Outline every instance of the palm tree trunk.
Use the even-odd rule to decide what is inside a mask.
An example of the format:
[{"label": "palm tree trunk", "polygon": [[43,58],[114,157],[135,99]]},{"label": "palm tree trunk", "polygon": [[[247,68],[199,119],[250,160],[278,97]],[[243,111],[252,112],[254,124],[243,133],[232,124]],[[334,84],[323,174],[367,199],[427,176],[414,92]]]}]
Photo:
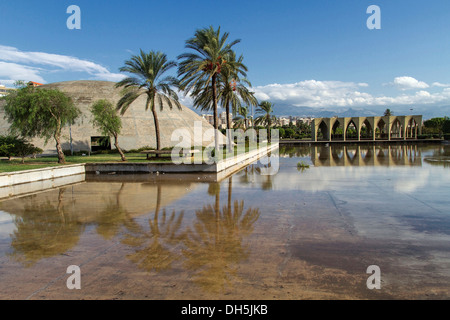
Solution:
[{"label": "palm tree trunk", "polygon": [[227,143],[228,151],[231,152],[232,143],[231,126],[231,122],[229,101],[227,98],[226,105],[226,110],[227,128]]},{"label": "palm tree trunk", "polygon": [[118,141],[118,135],[116,134],[114,134],[114,138],[115,140],[114,144],[119,153],[121,157],[122,161],[126,161],[126,158],[122,150],[119,146]]},{"label": "palm tree trunk", "polygon": [[[156,150],[160,151],[159,150],[161,149],[160,142],[160,131],[158,118],[156,110],[154,105],[153,104],[152,111],[154,121],[156,136],[156,145],[157,143]],[[155,157],[159,157],[160,156],[156,153]]]},{"label": "palm tree trunk", "polygon": [[216,158],[217,158],[219,150],[218,137],[218,111],[217,94],[216,79],[216,75],[215,73],[212,77],[212,86],[213,96],[214,126],[215,132],[214,136],[215,142],[215,152],[214,154]]}]

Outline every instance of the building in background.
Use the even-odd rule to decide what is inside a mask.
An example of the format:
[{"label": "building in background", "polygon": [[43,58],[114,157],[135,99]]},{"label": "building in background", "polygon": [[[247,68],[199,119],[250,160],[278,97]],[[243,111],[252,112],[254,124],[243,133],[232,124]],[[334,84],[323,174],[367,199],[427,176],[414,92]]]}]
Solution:
[{"label": "building in background", "polygon": [[38,82],[29,81],[27,85],[30,86],[35,87],[42,86],[45,84],[37,83]]},{"label": "building in background", "polygon": [[12,88],[7,88],[3,85],[0,85],[0,97],[6,96],[6,95],[12,91],[16,90]]},{"label": "building in background", "polygon": [[[64,150],[84,151],[98,151],[101,146],[106,150],[113,148],[109,137],[104,137],[98,129],[93,127],[91,122],[92,116],[89,110],[93,103],[100,99],[107,99],[114,105],[121,97],[121,89],[115,87],[115,83],[106,81],[69,81],[43,85],[42,89],[57,89],[63,92],[73,99],[74,103],[81,111],[81,115],[72,126],[64,126],[62,134],[62,144]],[[205,140],[205,131],[212,128],[209,124],[193,111],[182,105],[181,110],[175,107],[170,109],[165,101],[163,110],[157,109],[159,119],[161,139],[161,147],[173,147],[181,142],[188,143],[192,146],[207,146],[214,141]],[[153,116],[150,110],[145,110],[146,97],[142,96],[130,105],[130,107],[122,117],[122,129],[119,138],[120,146],[125,150],[144,148],[151,148],[156,146],[155,130]],[[55,153],[54,141],[51,140],[46,144],[44,139],[34,138],[30,142],[44,150],[45,154]],[[3,106],[5,102],[0,100],[0,136],[9,133],[10,125],[5,118],[5,114]],[[196,122],[202,122],[202,134],[197,134],[195,128]]]},{"label": "building in background", "polygon": [[[226,112],[222,112],[218,117],[218,128],[221,129],[226,129],[227,127],[227,121]],[[210,114],[202,114],[202,118],[209,122],[213,127],[214,125],[214,116]],[[233,116],[230,112],[230,119],[233,119]],[[234,123],[232,120],[231,127],[233,128]]]}]

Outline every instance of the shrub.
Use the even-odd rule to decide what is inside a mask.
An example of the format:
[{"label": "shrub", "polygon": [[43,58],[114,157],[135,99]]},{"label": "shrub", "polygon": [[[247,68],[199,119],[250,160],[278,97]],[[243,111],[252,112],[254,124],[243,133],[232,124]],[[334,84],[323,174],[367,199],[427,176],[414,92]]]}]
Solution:
[{"label": "shrub", "polygon": [[34,157],[38,154],[42,154],[43,150],[33,145],[23,138],[15,136],[0,136],[0,156],[6,156],[10,161],[13,156],[21,157],[24,164],[24,158],[30,155]]}]

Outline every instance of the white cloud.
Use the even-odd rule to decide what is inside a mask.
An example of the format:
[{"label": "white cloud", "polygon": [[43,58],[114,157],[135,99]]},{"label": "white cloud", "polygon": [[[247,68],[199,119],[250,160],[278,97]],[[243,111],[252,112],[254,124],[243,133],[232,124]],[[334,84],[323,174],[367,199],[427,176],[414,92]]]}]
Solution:
[{"label": "white cloud", "polygon": [[[358,107],[381,106],[404,105],[422,105],[445,104],[450,104],[450,88],[445,88],[440,92],[431,93],[425,90],[420,90],[413,93],[406,93],[396,96],[375,96],[370,93],[366,92],[368,85],[364,83],[333,81],[307,80],[292,84],[273,84],[262,86],[254,87],[255,95],[259,101],[268,100],[276,104],[282,104],[294,106],[299,106],[323,108],[332,107]],[[405,85],[406,82],[399,81]],[[410,82],[411,87],[413,82]]]},{"label": "white cloud", "polygon": [[435,87],[441,87],[445,88],[450,87],[450,84],[445,84],[437,82],[432,83],[432,86]]},{"label": "white cloud", "polygon": [[[0,72],[0,76],[9,80],[27,80],[46,83],[42,74],[46,72],[62,71],[73,72],[79,72],[86,73],[97,80],[119,81],[124,75],[116,73],[112,73],[105,67],[93,62],[70,56],[40,52],[25,52],[13,47],[5,46],[0,45],[0,62],[2,67]],[[42,66],[42,68],[38,68],[35,66]]]},{"label": "white cloud", "polygon": [[274,102],[280,102],[296,106],[320,107],[335,106],[347,106],[363,104],[372,97],[368,93],[360,92],[359,88],[369,86],[364,83],[359,84],[353,82],[327,81],[307,80],[292,84],[274,84],[263,86],[254,87],[255,95],[259,100],[270,100]]},{"label": "white cloud", "polygon": [[395,86],[401,90],[405,90],[422,89],[428,88],[429,86],[428,84],[422,81],[418,81],[418,80],[412,77],[407,76],[403,76],[401,77],[396,77],[393,82]]},{"label": "white cloud", "polygon": [[45,83],[44,79],[38,74],[43,70],[38,68],[12,63],[0,61],[0,79],[6,79],[10,81],[6,81],[2,80],[2,83],[9,83],[15,80],[28,79],[32,81]]}]

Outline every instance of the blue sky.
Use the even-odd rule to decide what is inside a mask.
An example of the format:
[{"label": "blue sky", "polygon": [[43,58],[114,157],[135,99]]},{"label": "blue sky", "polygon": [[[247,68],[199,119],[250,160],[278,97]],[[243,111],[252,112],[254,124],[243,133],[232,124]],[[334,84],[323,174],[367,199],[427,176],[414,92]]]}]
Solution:
[{"label": "blue sky", "polygon": [[[124,1],[60,1],[52,0],[30,1],[11,1],[1,0],[0,5],[0,83],[8,85],[17,79],[47,82],[90,79],[115,81],[120,78],[119,69],[124,61],[141,50],[163,50],[172,60],[185,51],[184,42],[193,35],[196,29],[212,25],[230,33],[230,39],[241,39],[235,50],[244,55],[249,71],[248,76],[259,99],[268,99],[281,105],[302,106],[331,109],[358,107],[369,109],[392,107],[437,108],[450,105],[450,0],[415,1],[395,0],[299,0],[287,1],[245,0],[215,1],[211,0],[171,1],[136,0]],[[81,30],[70,30],[66,27],[67,7],[74,4],[81,8]],[[365,24],[370,15],[365,12],[369,5],[378,5],[381,10],[381,30],[369,30]],[[189,98],[183,98],[186,105],[190,103]]]}]

